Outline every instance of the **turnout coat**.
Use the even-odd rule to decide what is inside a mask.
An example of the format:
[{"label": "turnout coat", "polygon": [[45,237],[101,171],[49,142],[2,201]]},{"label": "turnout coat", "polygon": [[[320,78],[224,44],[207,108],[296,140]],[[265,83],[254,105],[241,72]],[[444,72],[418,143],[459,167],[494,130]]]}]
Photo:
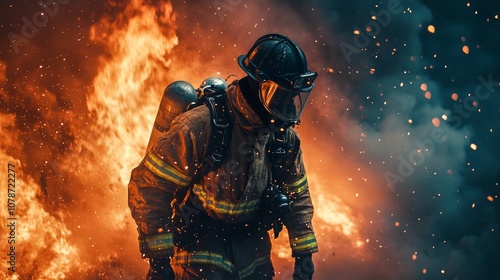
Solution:
[{"label": "turnout coat", "polygon": [[[152,258],[163,256],[172,257],[171,265],[206,264],[216,265],[243,278],[253,272],[256,267],[270,261],[271,242],[267,231],[259,231],[243,236],[228,236],[203,240],[192,251],[174,246],[174,226],[172,222],[172,200],[176,191],[190,186],[195,171],[207,155],[207,149],[211,136],[210,112],[207,106],[199,106],[178,116],[173,122],[169,131],[160,138],[137,167],[132,172],[129,186],[129,205],[133,217],[138,227],[140,250],[144,257]],[[283,192],[293,200],[294,206],[283,222],[288,232],[292,256],[317,252],[318,248],[311,222],[313,211],[300,145],[300,141],[295,130],[290,127],[285,132],[289,143],[287,152],[277,172],[271,172],[268,151],[268,143],[274,138],[271,130],[264,125],[242,94],[238,84],[232,84],[227,91],[227,107],[233,124],[231,140],[227,149],[227,153],[220,167],[203,175],[202,179],[191,187],[190,202],[213,219],[229,224],[242,224],[250,222],[259,215],[262,193],[271,179],[282,187]]]}]

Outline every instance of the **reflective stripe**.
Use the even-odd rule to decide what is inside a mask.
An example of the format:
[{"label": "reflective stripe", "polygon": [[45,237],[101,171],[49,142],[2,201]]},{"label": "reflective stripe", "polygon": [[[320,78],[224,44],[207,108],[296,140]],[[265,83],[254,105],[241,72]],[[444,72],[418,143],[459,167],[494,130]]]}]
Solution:
[{"label": "reflective stripe", "polygon": [[173,249],[173,233],[164,233],[162,234],[145,237],[144,239],[140,240],[140,245],[141,251],[148,252],[159,251],[164,250]]},{"label": "reflective stripe", "polygon": [[304,251],[317,248],[317,242],[314,234],[310,234],[308,235],[291,239],[290,243],[291,243],[292,250],[295,252]]},{"label": "reflective stripe", "polygon": [[162,178],[174,183],[182,187],[187,186],[191,181],[191,177],[185,175],[169,165],[164,162],[153,153],[149,152],[146,157],[144,164],[149,169],[154,173]]},{"label": "reflective stripe", "polygon": [[220,214],[237,215],[251,213],[259,208],[259,200],[252,200],[247,202],[234,204],[229,202],[223,201],[217,201],[214,196],[209,197],[201,185],[195,184],[193,187],[193,192],[198,198],[206,208]]},{"label": "reflective stripe", "polygon": [[254,272],[256,267],[265,263],[269,261],[269,256],[265,256],[257,259],[253,262],[246,268],[241,270],[239,273],[240,278],[245,278],[249,276]]},{"label": "reflective stripe", "polygon": [[306,176],[304,176],[295,182],[290,184],[284,184],[283,187],[285,191],[288,195],[290,195],[303,192],[303,191],[307,190],[308,186],[308,184]]},{"label": "reflective stripe", "polygon": [[174,265],[188,265],[194,263],[210,264],[215,265],[221,267],[230,273],[235,273],[235,268],[233,264],[228,260],[224,259],[222,255],[214,253],[203,251],[197,251],[191,252],[181,251],[176,253],[172,259]]}]

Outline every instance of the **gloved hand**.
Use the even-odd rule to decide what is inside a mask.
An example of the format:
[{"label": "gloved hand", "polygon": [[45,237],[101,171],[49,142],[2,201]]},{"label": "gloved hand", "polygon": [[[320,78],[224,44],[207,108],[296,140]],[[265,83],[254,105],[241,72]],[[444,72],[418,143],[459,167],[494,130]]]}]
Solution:
[{"label": "gloved hand", "polygon": [[300,255],[295,257],[295,263],[294,267],[293,280],[311,280],[313,276],[314,270],[314,265],[312,259],[312,254],[307,254],[303,255]]},{"label": "gloved hand", "polygon": [[147,280],[172,280],[176,279],[174,273],[170,264],[170,258],[166,257],[161,257],[157,258],[151,258],[150,261],[150,267],[147,274],[146,279]]}]

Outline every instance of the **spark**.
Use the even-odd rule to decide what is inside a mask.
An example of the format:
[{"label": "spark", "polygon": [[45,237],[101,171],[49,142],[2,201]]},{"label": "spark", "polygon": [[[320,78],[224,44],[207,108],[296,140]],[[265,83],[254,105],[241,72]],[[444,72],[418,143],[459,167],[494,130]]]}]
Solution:
[{"label": "spark", "polygon": [[469,54],[469,47],[466,45],[465,44],[462,48],[462,52],[466,54]]},{"label": "spark", "polygon": [[435,127],[439,127],[440,123],[440,122],[439,118],[436,118],[436,117],[432,119],[432,123]]}]

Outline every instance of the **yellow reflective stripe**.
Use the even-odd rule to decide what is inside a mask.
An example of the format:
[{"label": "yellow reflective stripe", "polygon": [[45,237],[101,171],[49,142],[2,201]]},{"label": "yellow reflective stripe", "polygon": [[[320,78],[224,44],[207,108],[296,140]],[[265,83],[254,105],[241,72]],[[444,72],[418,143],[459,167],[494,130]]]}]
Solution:
[{"label": "yellow reflective stripe", "polygon": [[180,251],[174,255],[172,260],[174,265],[188,265],[193,263],[210,264],[215,265],[221,267],[230,273],[235,273],[235,267],[230,261],[225,259],[222,255],[214,253],[203,251],[196,251],[192,252]]},{"label": "yellow reflective stripe", "polygon": [[259,200],[252,200],[244,203],[240,203],[236,204],[224,201],[217,201],[214,196],[209,197],[201,185],[195,184],[193,188],[193,192],[199,199],[206,208],[220,214],[238,215],[252,212],[258,209],[259,204]]},{"label": "yellow reflective stripe", "polygon": [[304,176],[297,181],[293,183],[283,185],[284,189],[287,194],[291,194],[300,193],[308,189],[308,184],[306,176]]},{"label": "yellow reflective stripe", "polygon": [[316,248],[317,246],[317,242],[314,234],[310,234],[300,237],[291,239],[291,246],[293,251],[295,252],[300,251],[304,251]]},{"label": "yellow reflective stripe", "polygon": [[240,278],[245,278],[252,274],[257,266],[261,265],[269,261],[269,256],[265,256],[257,259],[253,262],[246,268],[241,270],[239,273]]},{"label": "yellow reflective stripe", "polygon": [[191,181],[191,177],[185,175],[177,170],[171,166],[165,163],[153,153],[148,153],[144,162],[145,166],[149,169],[154,173],[162,178],[174,183],[180,186],[187,186]]},{"label": "yellow reflective stripe", "polygon": [[140,240],[140,247],[150,252],[153,251],[158,251],[170,249],[173,249],[173,233],[166,233],[162,234],[145,237],[144,239]]}]

